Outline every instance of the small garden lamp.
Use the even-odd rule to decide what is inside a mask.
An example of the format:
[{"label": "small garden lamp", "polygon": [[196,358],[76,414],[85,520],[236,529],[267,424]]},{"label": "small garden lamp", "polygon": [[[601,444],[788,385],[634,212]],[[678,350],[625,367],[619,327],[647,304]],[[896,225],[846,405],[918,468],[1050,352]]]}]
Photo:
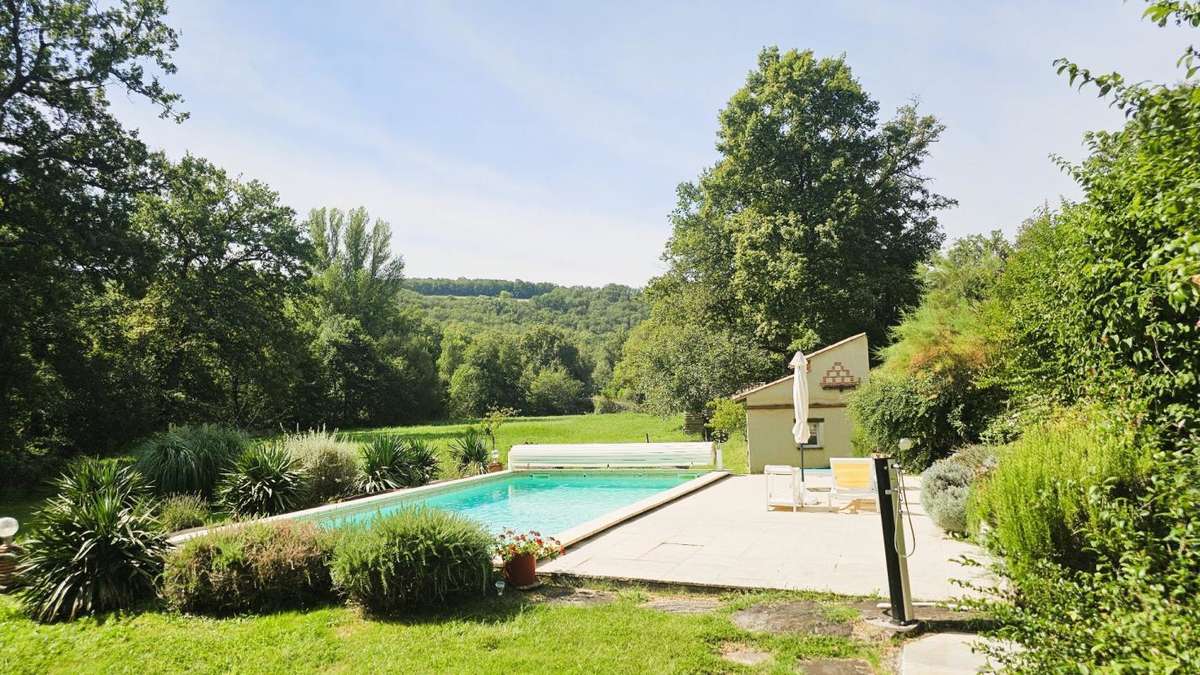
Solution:
[{"label": "small garden lamp", "polygon": [[19,522],[13,517],[2,517],[0,521],[0,589],[8,588],[14,581],[17,559],[20,549],[11,543],[13,538],[19,530]]},{"label": "small garden lamp", "polygon": [[498,579],[494,584],[497,591],[498,596],[502,595],[506,587],[506,583],[504,579]]},{"label": "small garden lamp", "polygon": [[9,545],[12,541],[19,529],[19,523],[16,518],[8,517],[0,518],[0,544]]}]

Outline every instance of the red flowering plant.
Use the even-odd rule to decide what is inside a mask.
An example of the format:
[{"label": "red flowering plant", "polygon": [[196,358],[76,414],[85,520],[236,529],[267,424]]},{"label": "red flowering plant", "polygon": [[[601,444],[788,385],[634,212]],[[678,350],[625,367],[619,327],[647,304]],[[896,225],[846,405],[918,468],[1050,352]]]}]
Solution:
[{"label": "red flowering plant", "polygon": [[557,539],[543,535],[536,531],[530,531],[526,533],[518,533],[510,529],[505,529],[496,537],[495,548],[496,553],[506,563],[523,555],[533,555],[535,559],[554,559],[563,553],[563,546]]}]

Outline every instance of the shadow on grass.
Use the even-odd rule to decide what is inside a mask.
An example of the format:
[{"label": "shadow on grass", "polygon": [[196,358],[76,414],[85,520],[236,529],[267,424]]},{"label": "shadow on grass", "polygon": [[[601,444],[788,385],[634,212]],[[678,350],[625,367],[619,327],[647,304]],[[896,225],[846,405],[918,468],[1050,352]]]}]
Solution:
[{"label": "shadow on grass", "polygon": [[376,430],[362,430],[350,432],[339,432],[339,436],[351,441],[360,442],[368,442],[375,438],[386,437],[394,437],[418,439],[426,441],[432,441],[457,438],[463,434],[463,429],[453,429],[419,432],[382,429]]},{"label": "shadow on grass", "polygon": [[358,608],[364,621],[395,625],[423,625],[444,623],[449,621],[488,624],[502,623],[547,602],[545,596],[528,594],[509,588],[499,597],[492,590],[485,596],[447,598],[444,605],[436,607],[422,607],[384,612],[373,612],[363,608]]}]

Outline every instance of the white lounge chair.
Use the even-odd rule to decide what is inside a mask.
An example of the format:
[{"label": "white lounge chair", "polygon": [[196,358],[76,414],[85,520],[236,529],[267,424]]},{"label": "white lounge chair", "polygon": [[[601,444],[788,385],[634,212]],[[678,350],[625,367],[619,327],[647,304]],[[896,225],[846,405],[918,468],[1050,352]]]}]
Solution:
[{"label": "white lounge chair", "polygon": [[803,507],[804,491],[804,486],[799,476],[799,471],[797,467],[785,465],[765,465],[764,470],[764,475],[766,482],[766,502],[768,511],[773,507],[789,507],[794,511]]},{"label": "white lounge chair", "polygon": [[872,461],[865,458],[830,458],[832,474],[832,485],[830,493],[830,505],[836,500],[847,501],[849,506],[854,506],[860,501],[871,501],[878,511],[878,491]]}]

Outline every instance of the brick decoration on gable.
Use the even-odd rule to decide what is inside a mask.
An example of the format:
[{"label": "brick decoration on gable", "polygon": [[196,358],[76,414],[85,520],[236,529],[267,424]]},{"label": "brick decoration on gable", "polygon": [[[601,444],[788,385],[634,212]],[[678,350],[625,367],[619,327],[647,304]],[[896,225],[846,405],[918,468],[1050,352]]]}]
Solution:
[{"label": "brick decoration on gable", "polygon": [[852,374],[853,373],[840,362],[834,362],[833,366],[823,375],[820,385],[824,389],[837,389],[839,390],[856,388],[860,382],[860,379]]}]

